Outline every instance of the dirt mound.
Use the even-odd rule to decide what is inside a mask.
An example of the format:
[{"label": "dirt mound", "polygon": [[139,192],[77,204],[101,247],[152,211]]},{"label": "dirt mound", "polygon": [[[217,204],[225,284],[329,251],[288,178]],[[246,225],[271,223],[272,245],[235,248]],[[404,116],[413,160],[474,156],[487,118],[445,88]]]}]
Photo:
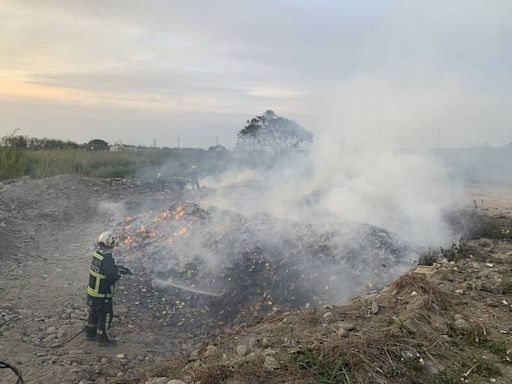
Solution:
[{"label": "dirt mound", "polygon": [[122,237],[121,258],[136,271],[173,284],[193,288],[189,290],[169,288],[169,294],[186,303],[186,310],[203,313],[206,306],[213,319],[228,323],[240,323],[280,308],[287,309],[317,307],[327,303],[339,303],[371,286],[381,285],[410,266],[411,251],[394,235],[373,226],[350,224],[311,225],[276,219],[264,213],[248,217],[224,210],[212,209],[206,210],[191,202],[182,202],[164,210],[127,218],[119,227]]}]

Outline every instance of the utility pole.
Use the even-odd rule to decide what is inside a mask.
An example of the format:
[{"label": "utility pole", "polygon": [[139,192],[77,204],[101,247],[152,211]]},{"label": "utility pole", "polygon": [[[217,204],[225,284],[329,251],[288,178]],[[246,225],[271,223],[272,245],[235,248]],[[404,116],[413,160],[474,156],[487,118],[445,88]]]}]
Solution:
[{"label": "utility pole", "polygon": [[177,147],[179,150],[180,146],[180,139],[178,136],[177,141]]},{"label": "utility pole", "polygon": [[156,138],[154,138],[153,141],[153,147],[157,148],[156,147]]}]

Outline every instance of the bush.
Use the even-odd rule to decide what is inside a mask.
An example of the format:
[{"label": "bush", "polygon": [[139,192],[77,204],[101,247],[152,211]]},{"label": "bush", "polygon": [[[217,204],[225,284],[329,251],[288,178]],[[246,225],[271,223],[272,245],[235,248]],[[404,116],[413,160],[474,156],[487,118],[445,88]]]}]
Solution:
[{"label": "bush", "polygon": [[454,233],[462,234],[462,237],[466,240],[471,240],[483,238],[494,239],[512,239],[512,221],[509,217],[501,216],[488,216],[472,210],[465,210],[461,211],[448,213],[446,217]]},{"label": "bush", "polygon": [[21,177],[25,175],[28,168],[29,163],[23,151],[5,147],[0,147],[0,180],[17,178]]},{"label": "bush", "polygon": [[427,266],[432,266],[436,261],[437,263],[442,256],[442,254],[441,249],[430,249],[430,247],[427,251],[421,254],[418,261],[418,265]]}]

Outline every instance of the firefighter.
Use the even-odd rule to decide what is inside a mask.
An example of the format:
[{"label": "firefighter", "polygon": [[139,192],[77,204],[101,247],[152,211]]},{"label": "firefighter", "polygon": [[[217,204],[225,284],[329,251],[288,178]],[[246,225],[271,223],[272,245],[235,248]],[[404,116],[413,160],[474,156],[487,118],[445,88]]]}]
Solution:
[{"label": "firefighter", "polygon": [[192,190],[200,190],[200,185],[199,185],[197,169],[196,165],[192,165],[192,170],[190,179]]},{"label": "firefighter", "polygon": [[87,289],[87,302],[89,309],[88,323],[86,333],[88,339],[98,339],[101,344],[112,344],[115,342],[108,333],[112,319],[113,313],[113,299],[115,283],[119,280],[122,275],[131,273],[127,268],[116,265],[115,261],[112,255],[112,250],[116,244],[116,239],[112,232],[103,232],[98,239],[98,248],[93,255],[91,267],[89,273],[89,285]]}]

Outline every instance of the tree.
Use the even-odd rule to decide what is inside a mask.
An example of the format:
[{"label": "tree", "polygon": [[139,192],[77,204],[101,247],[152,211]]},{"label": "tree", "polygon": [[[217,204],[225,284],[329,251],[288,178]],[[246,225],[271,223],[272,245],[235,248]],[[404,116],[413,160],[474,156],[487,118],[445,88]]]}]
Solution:
[{"label": "tree", "polygon": [[292,150],[303,148],[311,143],[313,139],[313,134],[306,130],[294,121],[278,116],[272,110],[267,110],[264,114],[247,121],[247,125],[239,131],[237,138],[237,148],[248,150],[258,150],[272,152],[277,155]]},{"label": "tree", "polygon": [[29,139],[27,136],[11,134],[2,138],[2,145],[8,147],[10,147],[14,149],[27,149],[28,145]]},{"label": "tree", "polygon": [[109,145],[106,141],[99,139],[95,139],[88,142],[86,148],[91,151],[103,150],[107,150],[109,149]]}]

